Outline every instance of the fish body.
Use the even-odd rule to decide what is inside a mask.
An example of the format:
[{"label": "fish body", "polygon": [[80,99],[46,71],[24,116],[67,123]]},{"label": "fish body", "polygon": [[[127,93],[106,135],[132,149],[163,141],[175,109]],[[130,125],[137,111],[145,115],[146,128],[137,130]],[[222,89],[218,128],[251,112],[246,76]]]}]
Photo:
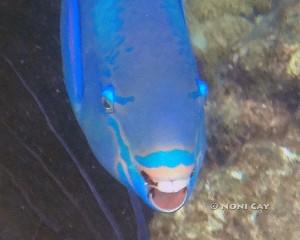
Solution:
[{"label": "fish body", "polygon": [[65,83],[72,107],[78,122],[85,135],[93,153],[106,170],[128,188],[137,193],[150,207],[163,212],[173,212],[180,208],[190,196],[195,185],[204,157],[206,141],[205,137],[204,104],[207,92],[207,86],[200,78],[190,43],[181,0],[62,0],[61,37]]}]

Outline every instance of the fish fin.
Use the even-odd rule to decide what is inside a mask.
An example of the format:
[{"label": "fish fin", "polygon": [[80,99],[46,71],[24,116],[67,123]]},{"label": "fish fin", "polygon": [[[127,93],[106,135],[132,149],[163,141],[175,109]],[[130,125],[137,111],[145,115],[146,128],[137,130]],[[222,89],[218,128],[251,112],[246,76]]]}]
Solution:
[{"label": "fish fin", "polygon": [[61,19],[61,39],[62,47],[63,67],[65,79],[65,83],[70,100],[73,107],[75,111],[80,110],[82,100],[84,92],[83,71],[82,63],[81,40],[80,17],[80,12],[78,0],[62,0]]}]

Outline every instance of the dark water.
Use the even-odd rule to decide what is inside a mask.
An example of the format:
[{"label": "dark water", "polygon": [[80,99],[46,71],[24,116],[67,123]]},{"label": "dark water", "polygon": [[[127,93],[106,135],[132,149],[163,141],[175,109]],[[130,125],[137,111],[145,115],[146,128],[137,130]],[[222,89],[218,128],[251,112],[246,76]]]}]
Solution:
[{"label": "dark water", "polygon": [[90,151],[86,141],[74,118],[64,89],[61,66],[59,34],[59,10],[60,0],[1,0],[0,5],[0,240],[44,240],[77,239],[81,240],[104,239],[148,239],[144,214],[148,221],[151,214],[149,210],[144,207],[134,195],[129,196],[127,190],[111,177],[98,163]]}]

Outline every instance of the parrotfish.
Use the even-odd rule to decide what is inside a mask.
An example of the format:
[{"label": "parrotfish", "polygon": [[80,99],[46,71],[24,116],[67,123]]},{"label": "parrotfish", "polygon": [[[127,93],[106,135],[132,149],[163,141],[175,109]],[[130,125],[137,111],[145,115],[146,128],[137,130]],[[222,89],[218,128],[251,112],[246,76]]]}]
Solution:
[{"label": "parrotfish", "polygon": [[156,210],[164,212],[173,212],[181,208],[190,197],[195,186],[203,161],[206,145],[204,111],[204,105],[208,90],[198,71],[196,60],[192,50],[182,2],[178,0],[62,0],[61,38],[65,86],[76,118],[95,156],[108,172],[129,189],[133,191],[148,205]]}]

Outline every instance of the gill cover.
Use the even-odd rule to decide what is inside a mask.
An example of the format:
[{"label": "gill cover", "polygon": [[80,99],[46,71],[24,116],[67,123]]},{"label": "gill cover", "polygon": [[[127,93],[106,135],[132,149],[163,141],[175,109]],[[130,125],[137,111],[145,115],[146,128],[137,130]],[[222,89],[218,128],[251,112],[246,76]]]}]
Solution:
[{"label": "gill cover", "polygon": [[207,86],[199,77],[190,44],[181,1],[174,0],[62,0],[61,37],[65,85],[77,120],[85,135],[93,152],[100,163],[116,178],[123,184],[134,191],[152,208],[166,212],[171,212],[180,208],[190,196],[198,176],[203,160],[205,149],[204,103],[207,93]]}]

